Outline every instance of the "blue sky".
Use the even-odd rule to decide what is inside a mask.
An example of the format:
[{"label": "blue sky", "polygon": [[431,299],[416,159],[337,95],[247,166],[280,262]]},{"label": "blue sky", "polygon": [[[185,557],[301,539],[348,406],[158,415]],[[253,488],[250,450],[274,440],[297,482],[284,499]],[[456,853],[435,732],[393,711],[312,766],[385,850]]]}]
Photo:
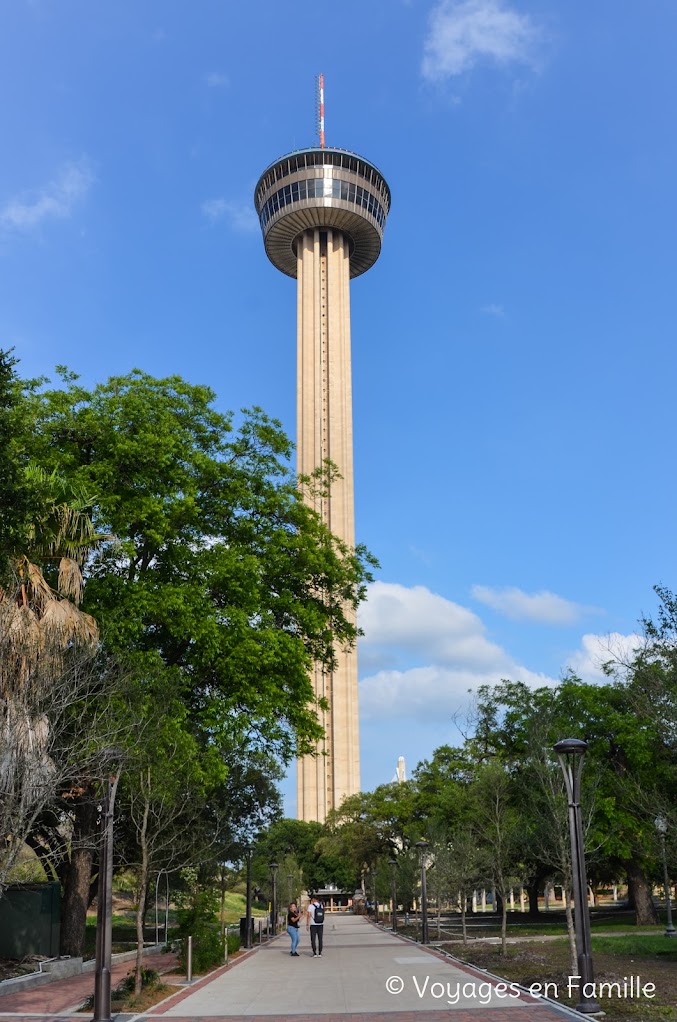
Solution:
[{"label": "blue sky", "polygon": [[603,647],[627,648],[641,613],[654,610],[653,583],[677,585],[673,539],[677,136],[675,129],[677,7],[668,0],[561,4],[551,0],[345,0],[339,4],[154,0],[101,4],[21,0],[5,6],[0,51],[2,161],[0,165],[0,337],[3,348],[14,345],[26,376],[65,362],[89,384],[137,366],[157,375],[175,373],[213,386],[223,409],[259,404],[295,430],[295,284],[267,263],[251,200],[260,171],[283,153],[315,143],[314,74],[325,73],[327,144],[358,151],[384,171],[394,201],[379,262],[351,286],[357,531],[383,565],[362,616],[361,679],[363,787],[391,780],[400,753],[411,767],[440,743],[458,737],[451,718],[467,711],[469,687],[506,676],[549,684],[569,665],[594,681]]}]

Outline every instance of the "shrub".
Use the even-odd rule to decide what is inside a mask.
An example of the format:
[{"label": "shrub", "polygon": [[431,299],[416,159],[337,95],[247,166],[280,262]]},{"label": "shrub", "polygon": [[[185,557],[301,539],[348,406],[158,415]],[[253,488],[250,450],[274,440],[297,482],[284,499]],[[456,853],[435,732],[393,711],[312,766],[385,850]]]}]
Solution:
[{"label": "shrub", "polygon": [[[133,970],[114,988],[111,991],[111,998],[112,1002],[127,1004],[134,991],[135,981],[135,974]],[[142,968],[142,990],[153,990],[161,986],[161,978],[159,973],[152,969]],[[80,1010],[91,1010],[94,1006],[94,996],[92,993],[83,1003]]]},{"label": "shrub", "polygon": [[177,910],[178,927],[176,934],[183,938],[179,951],[179,963],[183,969],[187,971],[188,943],[188,935],[193,937],[192,963],[194,973],[201,974],[222,963],[224,954],[223,941],[219,925],[215,922],[214,901],[213,895],[206,890],[195,893],[188,906]]},{"label": "shrub", "polygon": [[[142,989],[152,989],[156,987],[160,984],[160,976],[158,972],[152,969],[146,968],[142,968],[141,973]],[[122,980],[114,990],[114,994],[121,996],[134,992],[135,984],[135,974],[133,970]]]}]

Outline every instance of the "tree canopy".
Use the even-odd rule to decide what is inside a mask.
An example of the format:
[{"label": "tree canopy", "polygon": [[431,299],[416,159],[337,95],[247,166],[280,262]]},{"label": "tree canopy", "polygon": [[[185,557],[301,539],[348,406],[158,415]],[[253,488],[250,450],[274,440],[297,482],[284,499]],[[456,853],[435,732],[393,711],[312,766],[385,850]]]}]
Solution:
[{"label": "tree canopy", "polygon": [[308,750],[319,734],[309,673],[311,663],[331,664],[338,644],[353,644],[357,632],[349,613],[363,596],[371,562],[363,550],[350,551],[332,535],[302,497],[288,462],[291,446],[280,426],[257,409],[244,413],[236,427],[233,415],[216,411],[212,390],[172,377],[160,380],[137,370],[87,390],[69,377],[60,389],[30,388],[31,457],[48,471],[58,470],[95,495],[92,515],[97,531],[108,537],[87,563],[84,608],[97,619],[106,648],[148,668],[160,666],[180,674],[187,702],[195,713],[209,717],[209,726],[231,729],[235,718],[250,740],[258,736],[287,760],[299,749]]},{"label": "tree canopy", "polygon": [[[331,668],[338,648],[356,642],[355,608],[363,597],[373,561],[364,549],[351,550],[331,534],[300,491],[325,486],[334,470],[329,463],[300,484],[290,466],[291,446],[279,423],[256,408],[236,415],[216,410],[214,391],[174,376],[160,380],[137,370],[88,389],[63,368],[60,385],[18,379],[10,355],[0,360],[0,457],[7,468],[0,491],[3,508],[0,556],[15,585],[0,594],[14,616],[60,616],[65,646],[78,637],[76,626],[86,625],[93,654],[113,667],[101,676],[125,675],[125,694],[110,693],[109,718],[126,751],[126,771],[118,801],[118,825],[127,863],[135,864],[142,887],[157,869],[200,863],[202,872],[237,854],[244,838],[280,812],[275,784],[280,763],[313,749],[321,731],[309,673],[314,662]],[[61,953],[79,954],[95,862],[99,796],[97,772],[83,762],[56,786],[54,804],[37,810],[30,842],[65,885]],[[99,719],[85,699],[78,720]],[[33,652],[45,670],[44,648],[36,634]],[[175,834],[171,849],[162,844],[170,820]],[[4,656],[0,678],[11,662]]]}]

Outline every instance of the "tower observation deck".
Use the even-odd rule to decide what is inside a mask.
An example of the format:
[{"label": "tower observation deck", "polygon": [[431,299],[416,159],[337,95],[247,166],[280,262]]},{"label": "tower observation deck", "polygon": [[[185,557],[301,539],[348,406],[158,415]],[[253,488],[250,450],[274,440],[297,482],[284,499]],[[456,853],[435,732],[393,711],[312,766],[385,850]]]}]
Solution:
[{"label": "tower observation deck", "polygon": [[[300,150],[279,159],[265,170],[256,185],[255,198],[267,256],[280,271],[297,279],[297,466],[300,474],[310,475],[328,459],[336,465],[341,477],[333,480],[328,495],[310,498],[332,532],[351,547],[355,546],[349,280],[367,271],[378,258],[390,203],[390,189],[378,169],[360,156],[344,150],[323,147]],[[324,821],[327,813],[360,788],[357,659],[355,651],[338,650],[336,669],[330,675],[317,666],[312,674],[315,695],[326,699],[330,708],[319,716],[326,735],[316,756],[303,757],[298,763],[298,818]]]}]

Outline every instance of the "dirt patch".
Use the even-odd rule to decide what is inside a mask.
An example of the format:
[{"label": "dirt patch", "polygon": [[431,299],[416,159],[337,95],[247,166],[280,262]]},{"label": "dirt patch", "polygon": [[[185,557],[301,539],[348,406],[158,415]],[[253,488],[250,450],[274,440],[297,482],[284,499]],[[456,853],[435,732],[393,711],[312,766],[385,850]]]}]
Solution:
[{"label": "dirt patch", "polygon": [[36,958],[28,958],[23,961],[0,959],[0,982],[9,979],[33,973],[38,971],[38,962],[42,959]]},{"label": "dirt patch", "polygon": [[[673,954],[644,956],[596,952],[593,956],[594,977],[597,984],[619,984],[620,990],[613,989],[613,996],[599,996],[599,1000],[608,1022],[677,1022],[677,973]],[[509,947],[507,955],[502,957],[499,946],[481,946],[453,947],[453,953],[459,958],[524,986],[552,984],[547,993],[563,1003],[575,1007],[578,999],[574,988],[568,996],[570,970],[568,945],[564,941],[514,946]],[[640,989],[650,983],[655,984],[655,997],[647,997]],[[630,977],[639,977],[640,991],[631,991]],[[638,987],[636,978],[632,986]]]},{"label": "dirt patch", "polygon": [[[163,983],[148,989],[144,989],[139,996],[129,994],[122,998],[111,996],[111,1014],[124,1013],[140,1013],[145,1011],[179,990],[179,985],[170,985]],[[79,1009],[79,1013],[91,1015],[93,1007],[93,1003],[89,1001]]]}]

